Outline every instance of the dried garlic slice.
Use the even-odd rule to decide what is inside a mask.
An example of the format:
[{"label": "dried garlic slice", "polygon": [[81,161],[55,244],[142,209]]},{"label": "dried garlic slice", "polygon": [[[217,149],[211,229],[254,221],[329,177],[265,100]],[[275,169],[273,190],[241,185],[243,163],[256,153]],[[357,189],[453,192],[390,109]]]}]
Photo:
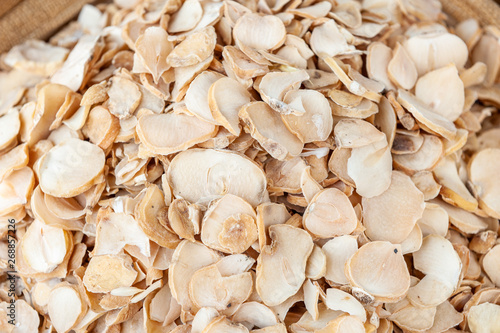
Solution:
[{"label": "dried garlic slice", "polygon": [[284,97],[283,102],[289,105],[293,109],[297,109],[304,112],[302,115],[288,114],[282,114],[281,116],[289,130],[296,135],[302,142],[307,143],[315,141],[325,141],[331,133],[333,126],[333,120],[330,106],[327,99],[320,93],[314,90],[293,90],[286,93]]},{"label": "dried garlic slice", "polygon": [[234,195],[228,193],[216,201],[212,201],[202,220],[201,237],[202,242],[207,246],[213,249],[228,253],[241,253],[247,250],[258,238],[257,226],[255,220],[257,216],[251,205],[243,199]]},{"label": "dried garlic slice", "polygon": [[416,187],[408,176],[398,171],[392,171],[391,183],[388,189],[380,195],[370,198],[362,197],[363,213],[363,220],[367,235],[370,239],[388,241],[395,243],[401,243],[406,239],[414,227],[416,222],[421,218],[424,210],[424,201],[423,194]]},{"label": "dried garlic slice", "polygon": [[241,130],[239,120],[238,113],[242,106],[243,106],[251,101],[251,96],[250,94],[241,83],[231,78],[226,77],[218,80],[212,84],[208,92],[208,101],[211,112],[214,119],[216,121],[226,128],[229,132],[239,137]]},{"label": "dried garlic slice", "polygon": [[69,197],[77,195],[87,190],[96,183],[103,171],[105,160],[104,152],[98,147],[88,142],[77,139],[69,139],[49,150],[39,161],[39,167],[37,172],[41,189],[46,193],[56,197]]},{"label": "dried garlic slice", "polygon": [[317,237],[324,238],[330,238],[349,234],[354,231],[357,225],[357,218],[354,209],[347,196],[339,190],[334,188],[319,191],[312,199],[303,215],[303,227]]},{"label": "dried garlic slice", "polygon": [[17,137],[21,127],[20,114],[16,109],[11,109],[8,113],[0,117],[0,151],[1,151],[17,143]]},{"label": "dried garlic slice", "polygon": [[423,239],[422,248],[413,254],[415,268],[425,274],[425,277],[408,291],[408,298],[414,304],[421,307],[432,307],[437,306],[445,301],[450,297],[457,287],[461,271],[462,264],[458,255],[450,242],[441,236],[435,235],[430,235]]},{"label": "dried garlic slice", "polygon": [[167,64],[173,67],[183,67],[195,65],[203,61],[208,58],[213,54],[216,43],[216,35],[215,30],[211,25],[202,29],[187,35],[183,41],[173,48],[173,49],[168,55],[166,60]]},{"label": "dried garlic slice", "polygon": [[37,273],[49,273],[56,269],[64,260],[70,250],[70,246],[72,245],[71,236],[68,232],[56,227],[45,225],[38,220],[34,220],[29,227],[21,240],[21,247],[25,262]]},{"label": "dried garlic slice", "polygon": [[257,262],[256,290],[266,305],[271,306],[278,305],[297,292],[300,288],[305,279],[305,272],[307,259],[313,250],[313,244],[311,236],[303,230],[287,225],[279,224],[268,227],[272,245],[266,245],[262,250]]},{"label": "dried garlic slice", "polygon": [[142,144],[153,154],[167,155],[181,151],[215,136],[217,132],[217,126],[193,116],[180,113],[172,112],[168,113],[144,115],[139,120],[136,127],[137,134]]},{"label": "dried garlic slice", "polygon": [[479,203],[479,207],[485,211],[490,216],[496,218],[500,218],[500,191],[499,193],[500,178],[497,171],[500,158],[500,149],[490,148],[481,151],[474,155],[469,162],[468,169],[469,178],[477,195]]},{"label": "dried garlic slice", "polygon": [[122,253],[115,255],[98,255],[91,258],[87,268],[83,277],[83,282],[87,290],[94,293],[107,293],[115,289],[123,287],[131,287],[139,273],[134,269],[132,259],[129,255]]},{"label": "dried garlic slice", "polygon": [[199,0],[186,0],[178,11],[172,15],[169,22],[167,30],[170,33],[176,33],[181,32],[188,31],[194,28],[199,22],[203,14],[203,10]]},{"label": "dried garlic slice", "polygon": [[249,133],[254,137],[269,154],[278,160],[282,160],[299,155],[303,147],[303,143],[293,134],[289,131],[280,116],[264,102],[252,102],[242,107],[239,112],[240,117],[248,128]]},{"label": "dried garlic slice", "polygon": [[231,314],[249,297],[252,292],[253,284],[252,274],[248,272],[226,276],[221,273],[215,264],[197,270],[193,275],[189,283],[189,295],[194,304],[199,308],[206,307],[214,308],[222,314]]},{"label": "dried garlic slice", "polygon": [[399,89],[397,101],[416,118],[420,123],[433,132],[438,134],[449,140],[453,140],[457,132],[455,125],[451,121],[429,109],[422,101],[409,92]]},{"label": "dried garlic slice", "polygon": [[415,96],[428,105],[433,111],[451,121],[455,121],[463,112],[465,100],[464,85],[458,74],[458,70],[453,63],[430,72],[419,78],[415,87]]},{"label": "dried garlic slice", "polygon": [[229,151],[204,149],[191,149],[177,155],[173,158],[167,171],[167,178],[175,196],[184,198],[192,203],[210,201],[227,193],[236,195],[244,199],[254,207],[266,200],[267,194],[266,188],[267,182],[264,172],[251,160],[237,153]]},{"label": "dried garlic slice", "polygon": [[357,237],[350,235],[343,235],[329,240],[321,247],[326,257],[326,270],[324,276],[327,281],[332,281],[333,283],[344,284],[349,284],[345,274],[345,264],[350,257],[355,254],[358,249]]},{"label": "dried garlic slice", "polygon": [[399,245],[394,245],[389,242],[377,241],[373,241],[362,246],[354,255],[350,257],[346,263],[345,270],[346,276],[352,286],[361,288],[367,293],[375,297],[375,299],[386,302],[393,302],[402,298],[407,292],[410,286],[410,276]]},{"label": "dried garlic slice", "polygon": [[466,45],[459,37],[441,30],[436,32],[426,33],[423,30],[419,35],[418,33],[404,41],[403,45],[407,52],[414,62],[419,76],[452,63],[459,69],[463,68],[468,58],[468,51]]},{"label": "dried garlic slice", "polygon": [[85,315],[87,311],[87,305],[77,288],[77,287],[66,282],[67,283],[62,283],[55,287],[50,293],[49,299],[47,304],[48,314],[52,324],[58,333],[69,332]]},{"label": "dried garlic slice", "polygon": [[261,16],[255,13],[247,13],[238,19],[233,29],[233,35],[236,42],[240,49],[242,45],[257,50],[274,50],[284,43],[286,36],[286,32],[284,24],[278,17],[270,15]]}]

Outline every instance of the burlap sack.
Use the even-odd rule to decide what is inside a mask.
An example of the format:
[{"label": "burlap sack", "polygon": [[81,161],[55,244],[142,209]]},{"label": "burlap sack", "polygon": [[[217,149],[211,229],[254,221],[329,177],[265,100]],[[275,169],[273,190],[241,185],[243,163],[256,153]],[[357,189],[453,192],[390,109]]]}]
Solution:
[{"label": "burlap sack", "polygon": [[0,52],[8,51],[12,46],[23,42],[28,39],[45,39],[52,35],[55,31],[77,15],[83,5],[93,1],[89,0],[0,0]]},{"label": "burlap sack", "polygon": [[[13,46],[31,38],[41,39],[45,39],[49,37],[58,29],[78,14],[83,5],[94,0],[0,0],[0,53],[8,50]],[[441,0],[445,12],[457,21],[461,21],[470,18],[475,18],[485,25],[494,25],[500,28],[500,8],[494,0]]]},{"label": "burlap sack", "polygon": [[499,0],[441,0],[443,11],[453,18],[458,22],[471,18],[478,20],[483,26],[492,25],[500,27],[500,13]]}]

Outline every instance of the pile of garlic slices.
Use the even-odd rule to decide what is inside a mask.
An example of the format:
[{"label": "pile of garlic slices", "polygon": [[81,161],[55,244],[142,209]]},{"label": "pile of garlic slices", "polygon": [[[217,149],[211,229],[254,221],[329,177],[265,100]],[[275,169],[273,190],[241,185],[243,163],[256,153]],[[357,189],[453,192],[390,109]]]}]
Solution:
[{"label": "pile of garlic slices", "polygon": [[[498,238],[500,211],[500,30],[472,20],[452,24],[436,0],[366,0],[362,1],[268,0],[115,0],[111,3],[83,7],[79,17],[46,42],[30,40],[0,56],[0,331],[8,333],[56,332],[137,333],[281,333],[498,332],[500,328],[500,242]],[[7,323],[9,299],[7,225],[10,219],[16,220],[17,326]]]}]

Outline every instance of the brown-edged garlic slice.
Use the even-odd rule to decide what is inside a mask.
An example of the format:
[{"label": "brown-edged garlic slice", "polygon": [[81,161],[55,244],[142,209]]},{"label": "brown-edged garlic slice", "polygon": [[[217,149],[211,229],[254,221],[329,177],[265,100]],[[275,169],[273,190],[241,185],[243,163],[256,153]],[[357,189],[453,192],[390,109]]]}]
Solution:
[{"label": "brown-edged garlic slice", "polygon": [[[256,63],[236,47],[229,45],[225,45],[222,53],[224,61],[228,63],[227,64],[237,78],[244,80],[258,76],[266,74],[269,70],[268,66]],[[250,80],[250,86],[252,83]]]},{"label": "brown-edged garlic slice", "polygon": [[272,241],[272,245],[266,245],[262,250],[257,262],[257,268],[256,289],[265,304],[271,306],[278,305],[297,292],[300,288],[305,279],[305,272],[307,260],[313,249],[313,244],[311,236],[305,231],[288,225],[278,224],[269,227],[269,234]]},{"label": "brown-edged garlic slice", "polygon": [[51,206],[46,203],[44,194],[39,185],[33,191],[30,202],[32,211],[35,218],[47,225],[56,227],[61,228],[65,230],[82,230],[84,225],[83,221],[79,218],[74,219],[70,218],[66,219],[58,216],[49,209]]},{"label": "brown-edged garlic slice", "polygon": [[348,197],[341,191],[335,188],[330,188],[318,192],[312,199],[304,213],[303,220],[304,228],[317,237],[324,238],[330,238],[350,234],[357,227],[357,217]]},{"label": "brown-edged garlic slice", "polygon": [[445,210],[449,216],[449,222],[461,231],[468,234],[474,234],[480,231],[487,229],[488,225],[488,219],[483,217],[478,216],[472,213],[448,204],[440,200],[436,200],[430,201],[437,204]]},{"label": "brown-edged garlic slice", "polygon": [[104,153],[102,149],[88,142],[77,139],[70,139],[50,149],[40,160],[38,171],[40,186],[44,192],[57,197],[69,197],[77,195],[89,189],[99,178],[102,174],[104,166],[105,158]]},{"label": "brown-edged garlic slice", "polygon": [[251,95],[240,82],[228,77],[226,77],[218,80],[214,83],[211,86],[208,93],[208,103],[214,119],[228,130],[232,134],[239,136],[241,131],[238,114],[239,111],[243,106],[251,101]]},{"label": "brown-edged garlic slice", "polygon": [[354,255],[350,257],[346,263],[345,272],[347,278],[352,286],[360,288],[380,301],[389,302],[393,302],[402,298],[407,292],[410,286],[410,276],[399,245],[394,245],[389,242],[379,241],[374,241],[364,245],[358,249]]},{"label": "brown-edged garlic slice", "polygon": [[170,112],[168,113],[143,115],[139,120],[136,127],[137,134],[142,144],[152,153],[166,155],[184,150],[198,143],[200,143],[216,135],[217,131],[217,126],[199,118],[181,113]]},{"label": "brown-edged garlic slice", "polygon": [[472,212],[476,210],[478,206],[477,200],[472,196],[467,188],[460,178],[456,164],[452,156],[446,156],[437,164],[433,171],[438,183],[441,185],[441,195],[444,200],[451,204]]},{"label": "brown-edged garlic slice", "polygon": [[48,311],[48,315],[53,326],[58,333],[69,332],[85,315],[87,311],[87,305],[83,297],[77,287],[66,282],[58,285],[50,292],[50,294],[47,306]]},{"label": "brown-edged garlic slice", "polygon": [[239,116],[244,122],[251,134],[271,156],[279,160],[283,160],[289,157],[298,156],[302,150],[303,144],[296,135],[290,132],[277,112],[276,112],[264,102],[252,102],[242,107],[239,112]]},{"label": "brown-edged garlic slice", "polygon": [[417,132],[417,133],[405,130],[396,130],[396,134],[394,140],[391,150],[392,153],[396,155],[414,154],[421,148],[424,141],[424,137]]},{"label": "brown-edged garlic slice", "polygon": [[416,120],[420,122],[424,126],[433,132],[438,134],[448,139],[452,140],[456,134],[457,130],[454,124],[449,120],[443,116],[433,111],[419,99],[412,94],[404,90],[399,90],[397,99],[400,104],[414,116]]},{"label": "brown-edged garlic slice", "polygon": [[473,189],[477,196],[479,203],[479,207],[483,210],[490,216],[496,218],[500,218],[500,194],[499,190],[500,178],[496,170],[498,170],[500,155],[500,149],[490,148],[481,151],[474,155],[469,162],[468,169],[469,178],[472,184]]},{"label": "brown-edged garlic slice", "polygon": [[241,253],[247,250],[258,238],[257,226],[255,221],[256,217],[255,212],[250,204],[240,197],[230,194],[226,194],[221,198],[211,203],[202,220],[201,237],[202,242],[209,247],[227,253]]},{"label": "brown-edged garlic slice", "polygon": [[412,230],[416,223],[422,216],[424,209],[424,200],[422,192],[419,191],[408,176],[398,171],[392,171],[391,183],[388,189],[380,195],[370,198],[362,197],[363,213],[363,220],[367,236],[373,240],[377,240],[390,241],[394,243],[400,243],[406,239]]},{"label": "brown-edged garlic slice", "polygon": [[58,84],[46,84],[37,91],[37,98],[36,105],[33,116],[30,117],[30,108],[23,110],[28,114],[24,114],[22,109],[20,115],[22,121],[29,119],[21,128],[21,132],[26,132],[27,142],[30,147],[34,145],[37,142],[48,137],[52,123],[56,120],[56,115],[61,107],[65,102],[66,96],[72,92],[68,87]]},{"label": "brown-edged garlic slice", "polygon": [[393,156],[394,166],[401,170],[402,170],[408,174],[412,175],[417,172],[424,171],[431,171],[439,161],[443,154],[443,142],[437,137],[432,135],[424,134],[423,136],[423,142],[416,152],[405,154],[400,154]]},{"label": "brown-edged garlic slice", "polygon": [[191,149],[177,155],[173,158],[167,171],[167,178],[175,196],[184,198],[192,203],[201,202],[207,202],[222,196],[227,193],[239,196],[255,207],[266,200],[267,196],[266,187],[267,183],[265,175],[261,168],[249,159],[235,152],[209,149]]},{"label": "brown-edged garlic slice", "polygon": [[85,193],[92,192],[92,188],[90,190],[75,198],[57,198],[44,193],[44,197],[43,195],[44,202],[48,210],[49,211],[58,218],[71,220],[81,218],[86,212],[86,208],[87,204],[91,205],[91,202],[86,203]]}]

